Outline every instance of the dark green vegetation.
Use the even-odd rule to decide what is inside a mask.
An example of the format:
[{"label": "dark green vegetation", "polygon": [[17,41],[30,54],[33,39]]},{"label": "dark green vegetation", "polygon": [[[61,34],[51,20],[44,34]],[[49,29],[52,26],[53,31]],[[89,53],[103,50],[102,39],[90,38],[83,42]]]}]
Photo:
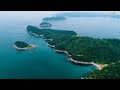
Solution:
[{"label": "dark green vegetation", "polygon": [[41,25],[39,26],[44,27],[51,27],[53,25],[47,22],[43,22],[39,24]]},{"label": "dark green vegetation", "polygon": [[[74,31],[59,30],[45,29],[40,29],[34,26],[28,26],[27,29],[28,32],[31,32],[39,35],[43,35],[45,39],[53,39],[52,41],[48,40],[46,40],[49,44],[54,45],[55,45],[55,49],[64,50],[69,51],[67,52],[73,56],[70,56],[74,59],[79,61],[92,62],[92,61],[96,63],[104,64],[108,64],[108,66],[104,68],[104,69],[100,71],[96,71],[90,74],[89,73],[89,77],[94,78],[112,78],[120,78],[120,67],[119,69],[120,63],[119,64],[120,56],[120,40],[118,39],[100,39],[88,37],[78,36],[77,35]],[[117,64],[112,64],[115,63]]]},{"label": "dark green vegetation", "polygon": [[115,63],[113,63],[108,66],[104,68],[100,71],[95,71],[89,74],[88,76],[89,78],[102,79],[120,79],[120,62],[118,62],[114,64]]},{"label": "dark green vegetation", "polygon": [[28,26],[27,29],[28,33],[29,32],[35,33],[39,35],[43,35],[45,39],[53,39],[53,41],[47,40],[48,43],[52,45],[55,45],[55,48],[61,50],[65,50],[69,52],[69,54],[71,54],[73,59],[81,61],[85,61],[89,62],[94,61],[96,63],[108,64],[112,62],[116,62],[120,60],[120,40],[118,39],[98,39],[87,37],[79,37],[75,35],[77,35],[74,31],[60,30],[44,29],[40,29],[36,27],[32,26]]},{"label": "dark green vegetation", "polygon": [[[40,29],[34,26],[30,26],[30,24],[27,28],[27,31],[30,32],[34,33],[38,35],[43,35],[45,39],[51,39],[58,40],[59,42],[58,38],[63,37],[65,37],[63,38],[64,40],[66,36],[67,37],[70,37],[72,35],[78,35],[73,31],[72,31],[62,30],[64,31],[60,30],[46,29]],[[61,39],[60,38],[60,40],[61,40]],[[52,43],[52,42],[51,41],[51,43]],[[54,42],[53,41],[53,43],[54,43]]]},{"label": "dark green vegetation", "polygon": [[67,18],[63,17],[47,17],[42,19],[43,21],[47,21],[60,20],[65,20]]},{"label": "dark green vegetation", "polygon": [[30,45],[26,43],[21,41],[16,41],[15,44],[18,48],[24,48],[29,46]]}]

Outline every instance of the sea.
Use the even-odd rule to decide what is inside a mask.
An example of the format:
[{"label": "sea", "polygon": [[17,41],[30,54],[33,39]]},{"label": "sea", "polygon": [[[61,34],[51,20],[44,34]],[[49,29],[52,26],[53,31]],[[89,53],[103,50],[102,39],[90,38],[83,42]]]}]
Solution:
[{"label": "sea", "polygon": [[[47,16],[52,16],[52,14],[42,14],[42,12],[36,12],[38,13],[32,12],[28,12],[27,14],[27,11],[21,12],[15,12],[17,11],[11,12],[6,12],[8,11],[4,12],[0,12],[0,22],[1,20],[0,27],[0,79],[80,79],[81,77],[85,78],[88,73],[92,72],[97,69],[97,68],[91,65],[86,66],[76,65],[67,60],[68,57],[66,55],[57,53],[51,48],[47,46],[47,42],[45,42],[42,38],[36,37],[27,33],[25,28],[29,25],[31,25],[39,27],[39,25],[42,21],[42,17],[43,18]],[[74,31],[80,35],[81,36],[87,36],[95,38],[115,38],[120,39],[120,19],[118,19],[107,17],[67,17],[67,19],[66,20],[56,21],[51,21],[52,27],[51,26],[52,29],[65,30],[70,30]],[[13,46],[15,42],[16,41],[23,41],[28,43],[31,44],[37,45],[37,47],[30,50],[23,51],[19,51],[14,48]]]}]

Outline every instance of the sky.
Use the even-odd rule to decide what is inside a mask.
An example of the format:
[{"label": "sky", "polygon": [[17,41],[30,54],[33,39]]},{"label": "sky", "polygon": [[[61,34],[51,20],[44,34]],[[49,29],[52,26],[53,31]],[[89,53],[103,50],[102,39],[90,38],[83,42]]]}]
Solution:
[{"label": "sky", "polygon": [[[49,15],[63,12],[93,12],[102,13],[106,13],[115,12],[113,11],[0,11],[0,15],[8,15],[6,16],[12,15],[10,16],[17,14],[20,16],[27,15],[29,14],[30,15],[36,14],[36,16],[40,14],[43,15]],[[114,11],[118,14],[120,14],[120,11]]]},{"label": "sky", "polygon": [[[102,13],[106,13],[115,12],[113,11],[0,11],[0,16],[1,14],[8,15],[15,15],[13,14],[25,15],[32,14],[30,15],[34,14],[38,14],[47,15],[59,13],[64,12],[93,12]],[[120,14],[120,11],[114,11],[119,14]]]}]

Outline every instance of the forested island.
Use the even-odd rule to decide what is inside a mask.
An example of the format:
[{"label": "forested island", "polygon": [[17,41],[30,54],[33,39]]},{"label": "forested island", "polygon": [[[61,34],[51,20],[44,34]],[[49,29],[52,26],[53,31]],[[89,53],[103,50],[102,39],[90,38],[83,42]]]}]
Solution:
[{"label": "forested island", "polygon": [[14,45],[14,47],[18,50],[25,50],[30,49],[35,47],[35,45],[30,45],[22,41],[16,41]]},{"label": "forested island", "polygon": [[45,21],[49,21],[60,20],[65,20],[67,18],[60,16],[56,16],[54,17],[46,17],[41,20]]},{"label": "forested island", "polygon": [[40,25],[40,27],[51,27],[53,25],[51,23],[45,22],[41,22]]},{"label": "forested island", "polygon": [[[54,50],[57,52],[62,52],[69,56],[68,60],[72,61],[73,63],[82,64],[91,64],[97,67],[98,67],[99,70],[102,70],[100,71],[96,71],[90,74],[89,74],[88,78],[97,78],[98,75],[98,78],[100,73],[101,77],[105,78],[105,77],[109,77],[109,75],[114,78],[120,78],[120,76],[119,74],[115,75],[115,73],[111,71],[115,71],[120,72],[119,68],[116,68],[116,70],[114,70],[114,67],[117,67],[119,63],[118,63],[120,59],[120,40],[118,39],[110,38],[112,39],[104,39],[106,38],[101,39],[88,37],[83,36],[79,36],[76,32],[72,31],[65,30],[61,30],[45,29],[40,29],[34,26],[29,26],[31,25],[27,26],[27,32],[31,34],[33,34],[33,33],[38,36],[42,37],[43,39],[47,41],[49,46],[54,47]],[[107,74],[107,76],[106,76],[106,72],[107,70],[111,72],[111,74]]]}]

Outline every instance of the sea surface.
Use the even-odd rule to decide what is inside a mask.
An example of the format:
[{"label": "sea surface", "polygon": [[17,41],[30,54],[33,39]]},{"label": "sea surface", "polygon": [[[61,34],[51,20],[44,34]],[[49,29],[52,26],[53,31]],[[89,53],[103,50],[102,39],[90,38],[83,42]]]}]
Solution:
[{"label": "sea surface", "polygon": [[[5,15],[0,15],[0,65],[0,79],[80,79],[81,77],[85,77],[88,73],[93,71],[97,68],[91,65],[89,66],[84,66],[76,65],[72,63],[67,60],[67,56],[63,54],[59,54],[55,52],[54,51],[54,50],[46,45],[47,44],[43,39],[30,35],[26,32],[26,29],[27,25],[31,25],[38,26],[42,20],[42,18],[48,16],[46,15],[42,15],[40,14],[37,18],[29,16],[31,18],[27,18],[28,16],[21,17],[17,14],[15,14],[15,19],[13,18],[3,16]],[[73,18],[67,18],[66,20],[62,21],[52,21],[52,28],[55,29],[72,30],[78,33],[79,35],[84,36],[88,36],[96,38],[116,38],[120,39],[120,19],[99,17],[75,17]],[[25,51],[17,51],[13,46],[15,41],[17,41],[17,40],[26,42],[30,44],[34,44],[37,45],[37,48]]]},{"label": "sea surface", "polygon": [[62,29],[71,30],[76,32],[81,36],[87,36],[95,38],[115,38],[120,39],[120,18],[116,19],[118,18],[102,17],[73,17],[69,18],[66,18],[68,19],[61,21],[54,22],[56,21],[54,21],[50,22],[54,25],[53,26],[52,28],[57,29]]}]

